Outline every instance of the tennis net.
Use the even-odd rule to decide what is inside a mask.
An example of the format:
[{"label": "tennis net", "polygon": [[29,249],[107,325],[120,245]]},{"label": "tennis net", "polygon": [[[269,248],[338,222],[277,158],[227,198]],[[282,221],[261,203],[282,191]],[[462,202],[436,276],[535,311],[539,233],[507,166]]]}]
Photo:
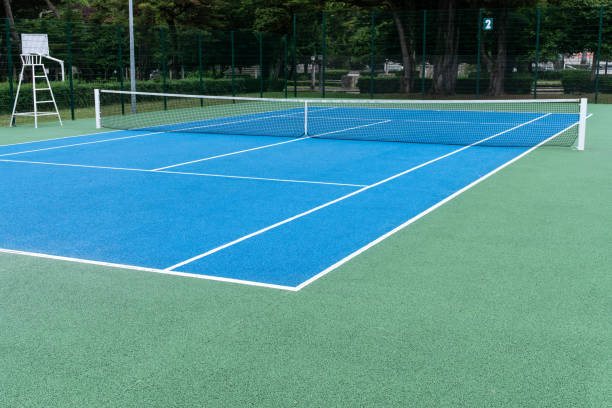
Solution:
[{"label": "tennis net", "polygon": [[322,99],[283,99],[170,94],[106,90],[95,90],[96,122],[98,127],[159,132],[177,132],[257,136],[302,137],[397,142],[467,145],[528,147],[539,145],[574,146],[583,149],[586,118],[586,100],[574,99],[528,100],[448,100],[444,101],[404,100]]}]

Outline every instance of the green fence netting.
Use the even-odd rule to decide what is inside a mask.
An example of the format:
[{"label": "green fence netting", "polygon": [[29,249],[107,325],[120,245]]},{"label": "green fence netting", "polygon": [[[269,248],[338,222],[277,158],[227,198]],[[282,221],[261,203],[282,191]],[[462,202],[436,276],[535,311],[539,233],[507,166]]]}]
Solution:
[{"label": "green fence netting", "polygon": [[[417,99],[546,98],[587,97],[592,102],[612,102],[612,7],[544,8],[429,10],[394,11],[390,10],[355,10],[294,14],[288,33],[262,33],[245,30],[214,31],[180,27],[135,27],[136,89],[142,91],[201,94],[302,97],[345,97]],[[14,26],[2,19],[3,32],[0,41],[0,116],[8,122],[21,67],[19,38],[21,33],[44,33],[48,34],[51,56],[65,61],[65,81],[61,80],[61,66],[51,61],[45,63],[63,119],[93,116],[93,88],[130,90],[129,34],[126,26],[67,22],[47,17],[34,20],[16,20]],[[32,110],[31,78],[25,78],[17,110]]]}]

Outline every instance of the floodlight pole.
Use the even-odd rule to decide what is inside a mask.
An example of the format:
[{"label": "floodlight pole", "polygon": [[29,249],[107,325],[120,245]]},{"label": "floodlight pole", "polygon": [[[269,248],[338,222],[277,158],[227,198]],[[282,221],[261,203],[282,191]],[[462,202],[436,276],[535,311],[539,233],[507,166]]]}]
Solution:
[{"label": "floodlight pole", "polygon": [[[134,42],[134,37],[133,14],[133,0],[129,0],[129,31],[130,53],[130,79],[131,91],[134,92],[136,91],[135,59]],[[136,113],[136,95],[132,92],[131,99],[131,107],[132,113]]]}]

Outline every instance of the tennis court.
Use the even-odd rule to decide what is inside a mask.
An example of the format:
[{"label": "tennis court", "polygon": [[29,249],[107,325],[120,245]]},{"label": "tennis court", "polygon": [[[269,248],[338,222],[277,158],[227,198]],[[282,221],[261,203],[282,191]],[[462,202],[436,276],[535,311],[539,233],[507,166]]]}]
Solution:
[{"label": "tennis court", "polygon": [[161,108],[124,115],[130,109],[128,92],[107,92],[116,103],[101,102],[100,125],[121,130],[36,142],[0,146],[0,167],[7,181],[1,185],[0,195],[12,198],[1,203],[4,216],[0,226],[1,251],[157,272],[293,290],[299,290],[538,147],[547,144],[583,148],[587,104],[578,100],[560,100],[421,103],[417,102],[312,101],[235,98],[201,99],[171,95],[139,93],[140,102]]}]

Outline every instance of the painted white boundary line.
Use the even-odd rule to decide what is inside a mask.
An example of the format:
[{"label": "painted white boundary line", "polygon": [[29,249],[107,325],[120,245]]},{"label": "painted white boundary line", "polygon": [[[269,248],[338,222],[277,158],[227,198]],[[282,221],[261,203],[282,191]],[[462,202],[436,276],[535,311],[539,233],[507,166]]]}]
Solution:
[{"label": "painted white boundary line", "polygon": [[0,162],[44,165],[70,167],[99,169],[140,172],[151,173],[185,175],[222,178],[239,179],[264,181],[282,182],[327,185],[341,186],[358,187],[364,187],[365,185],[359,184],[341,183],[317,181],[288,179],[270,178],[230,175],[203,173],[170,171],[147,170],[147,169],[128,168],[88,165],[74,164],[33,161],[4,159],[0,159]]},{"label": "painted white boundary line", "polygon": [[170,271],[210,255],[270,230],[295,220],[361,193],[409,173],[460,152],[478,144],[536,121],[550,115],[549,113],[488,137],[466,146],[462,147],[401,172],[382,180],[323,204],[289,218],[283,220],[246,235],[197,255],[164,269]]},{"label": "painted white boundary line", "polygon": [[247,285],[292,291],[296,291],[295,287],[263,283],[229,278],[220,277],[209,275],[204,275],[174,271],[167,271],[158,269],[122,264],[112,263],[76,258],[52,255],[32,252],[12,250],[8,249],[0,248],[0,253],[20,255],[57,260],[78,263],[89,264],[124,269],[158,273],[161,274],[187,277],[210,280],[235,283]]},{"label": "painted white boundary line", "polygon": [[[205,125],[195,126],[179,129],[181,130],[164,130],[145,133],[141,134],[122,137],[79,143],[51,147],[10,153],[0,154],[0,157],[42,151],[52,150],[70,147],[93,144],[134,138],[158,134],[169,133],[179,133],[188,130],[203,128],[212,126],[223,125],[232,123],[245,122],[256,120],[260,120],[275,116],[268,116],[263,118],[257,118],[235,122],[223,123],[215,125]],[[132,129],[128,131],[140,131],[136,129]],[[99,132],[103,134],[108,132]],[[287,115],[279,115],[283,117]]]},{"label": "painted white boundary line", "polygon": [[290,143],[308,139],[306,138],[296,138],[281,142],[265,145],[233,152],[218,155],[189,161],[181,163],[170,165],[150,170],[153,171],[159,171],[181,166],[210,160],[223,157],[234,155],[238,154],[262,149],[279,145]]},{"label": "painted white boundary line", "polygon": [[560,134],[579,124],[575,123],[552,136],[546,139],[507,162],[474,181],[447,197],[413,217],[397,227],[388,232],[354,252],[322,271],[303,282],[294,288],[298,291],[349,261],[379,243],[408,226],[468,190],[511,164],[515,162]]},{"label": "painted white boundary line", "polygon": [[69,136],[54,138],[44,139],[33,141],[23,142],[8,144],[0,144],[0,148],[7,146],[24,145],[24,144],[39,143],[43,142],[59,140],[72,138],[90,136],[94,136],[99,134],[103,134],[117,132],[122,132],[137,131],[133,130],[117,129],[119,130],[113,130],[97,132],[79,135]]},{"label": "painted white boundary line", "polygon": [[147,133],[122,137],[92,141],[65,145],[49,147],[45,148],[35,149],[10,153],[0,154],[0,157],[22,154],[43,151],[52,150],[70,147],[85,145],[101,143],[119,140],[129,139],[134,138],[161,133],[165,132],[153,132],[151,133]]}]

